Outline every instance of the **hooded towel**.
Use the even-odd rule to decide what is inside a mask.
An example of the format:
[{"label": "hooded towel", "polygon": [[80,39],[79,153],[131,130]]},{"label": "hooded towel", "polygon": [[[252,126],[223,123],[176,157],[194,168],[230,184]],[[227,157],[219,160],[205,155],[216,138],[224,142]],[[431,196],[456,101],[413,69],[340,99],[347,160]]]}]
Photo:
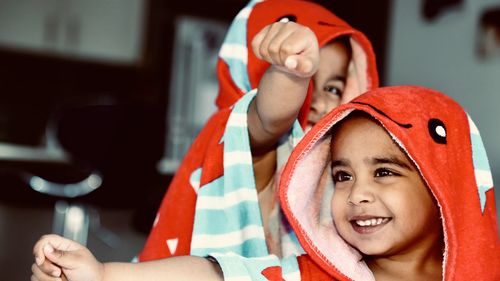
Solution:
[{"label": "hooded towel", "polygon": [[[257,90],[258,84],[269,64],[257,58],[250,49],[252,39],[264,26],[285,18],[306,25],[314,31],[321,46],[340,36],[345,35],[350,37],[352,55],[345,92],[354,96],[361,92],[378,86],[378,78],[375,63],[375,59],[370,42],[362,33],[356,30],[324,8],[311,2],[296,0],[270,0],[266,1],[252,1],[240,11],[232,23],[219,53],[217,72],[219,83],[219,94],[216,101],[218,110],[208,121],[193,143],[173,179],[163,200],[145,246],[138,258],[143,261],[188,254],[204,256],[214,253],[224,253],[251,258],[269,255],[264,235],[255,185],[246,119],[247,109]],[[306,124],[311,97],[311,90],[299,116],[299,120],[292,129],[289,138],[292,145],[302,136],[301,124]],[[303,252],[291,230],[282,240],[291,248],[285,256],[293,256]]]},{"label": "hooded towel", "polygon": [[280,198],[283,209],[310,259],[301,259],[300,264],[303,280],[323,280],[327,279],[348,280],[375,280],[359,252],[344,241],[337,233],[332,220],[322,220],[320,215],[317,186],[330,161],[331,128],[354,110],[363,111],[379,122],[414,163],[437,202],[441,213],[445,247],[443,266],[443,280],[500,280],[500,246],[491,173],[484,147],[478,130],[469,116],[455,101],[441,93],[426,88],[411,86],[384,87],[364,94],[353,101],[334,110],[327,115],[305,136],[292,153],[282,175],[280,185]]}]

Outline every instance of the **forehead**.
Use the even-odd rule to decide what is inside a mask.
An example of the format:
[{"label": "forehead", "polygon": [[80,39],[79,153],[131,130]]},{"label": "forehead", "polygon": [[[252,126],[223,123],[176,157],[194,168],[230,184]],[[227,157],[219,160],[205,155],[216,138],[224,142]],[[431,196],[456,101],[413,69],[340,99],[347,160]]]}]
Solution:
[{"label": "forehead", "polygon": [[400,148],[393,140],[384,128],[375,120],[371,117],[363,113],[355,112],[348,116],[333,128],[331,133],[332,137],[331,142],[331,151],[333,155],[342,154],[347,152],[351,152],[359,154],[369,154],[376,156],[381,156],[389,154],[393,156],[404,155]]},{"label": "forehead", "polygon": [[329,55],[334,56],[334,55],[339,56],[345,57],[347,58],[350,52],[349,53],[350,47],[349,43],[350,44],[348,40],[334,40],[320,48],[320,52],[321,56]]},{"label": "forehead", "polygon": [[348,70],[348,66],[351,59],[349,49],[341,42],[335,41],[326,45],[320,49],[320,61],[318,71],[314,74],[313,79],[315,83],[320,84],[326,83],[332,80],[337,80],[344,81],[346,78]]},{"label": "forehead", "polygon": [[364,136],[371,134],[383,134],[387,135],[387,132],[383,129],[379,123],[366,113],[356,111],[351,113],[344,118],[340,121],[332,128],[330,133],[332,138],[331,140],[332,144],[347,137],[354,137],[358,139],[367,139]]},{"label": "forehead", "polygon": [[350,60],[350,52],[348,46],[346,46],[344,42],[340,41],[334,41],[320,48],[320,67],[326,67],[331,68],[337,65],[345,67]]}]

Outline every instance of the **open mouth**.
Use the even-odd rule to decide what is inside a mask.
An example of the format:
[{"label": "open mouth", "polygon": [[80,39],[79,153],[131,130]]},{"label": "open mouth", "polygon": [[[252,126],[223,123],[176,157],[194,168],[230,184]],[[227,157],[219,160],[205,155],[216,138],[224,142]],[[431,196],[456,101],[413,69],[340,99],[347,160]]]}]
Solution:
[{"label": "open mouth", "polygon": [[392,220],[392,218],[386,217],[371,217],[373,218],[353,219],[349,221],[351,224],[354,230],[359,233],[364,234],[372,233],[380,229],[384,226],[390,221]]}]

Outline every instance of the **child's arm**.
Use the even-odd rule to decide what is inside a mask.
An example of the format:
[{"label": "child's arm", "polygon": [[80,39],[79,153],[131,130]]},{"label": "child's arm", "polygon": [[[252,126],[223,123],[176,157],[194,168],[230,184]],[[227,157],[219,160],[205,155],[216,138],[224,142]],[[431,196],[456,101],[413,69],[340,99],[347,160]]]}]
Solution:
[{"label": "child's arm", "polygon": [[[78,281],[82,280],[105,281],[120,280],[118,281],[136,280],[223,280],[222,273],[218,265],[204,258],[191,256],[185,256],[165,259],[141,263],[102,263],[96,260],[90,251],[85,247],[71,240],[55,235],[45,235],[36,244],[34,248],[34,252],[36,263],[32,268],[33,274],[38,280],[61,280],[63,274],[68,281]],[[59,266],[60,270],[54,272],[53,267],[45,266],[46,259],[50,260],[54,264]]]},{"label": "child's arm", "polygon": [[[319,63],[319,50],[316,36],[309,28],[293,22],[284,23],[278,22],[266,27],[255,36],[252,42],[252,48],[257,57],[272,64],[266,72],[260,82],[256,98],[250,105],[248,113],[248,125],[257,183],[259,187],[260,175],[268,174],[263,182],[267,184],[275,170],[272,166],[261,165],[259,161],[269,162],[274,165],[274,157],[265,157],[274,149],[277,142],[291,127],[296,119],[306,96],[311,77],[317,70]],[[271,169],[272,173],[265,173]],[[259,165],[264,167],[258,169]]]}]

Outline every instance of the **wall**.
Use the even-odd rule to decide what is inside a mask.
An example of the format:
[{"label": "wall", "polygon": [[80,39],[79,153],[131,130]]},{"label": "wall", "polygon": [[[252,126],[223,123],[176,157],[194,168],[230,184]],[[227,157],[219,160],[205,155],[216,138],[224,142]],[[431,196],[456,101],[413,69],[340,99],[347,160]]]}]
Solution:
[{"label": "wall", "polygon": [[[386,77],[388,85],[405,84],[414,84],[426,86],[442,91],[451,96],[464,106],[480,130],[489,158],[494,180],[497,186],[500,182],[500,133],[499,129],[500,113],[500,55],[486,61],[476,56],[476,38],[479,27],[479,19],[483,10],[494,5],[499,6],[500,1],[490,0],[475,1],[471,0],[463,0],[461,5],[447,10],[431,22],[426,21],[420,13],[423,1],[394,0],[389,34]],[[497,206],[500,206],[500,189],[496,189]],[[496,209],[500,219],[500,208]]]}]

